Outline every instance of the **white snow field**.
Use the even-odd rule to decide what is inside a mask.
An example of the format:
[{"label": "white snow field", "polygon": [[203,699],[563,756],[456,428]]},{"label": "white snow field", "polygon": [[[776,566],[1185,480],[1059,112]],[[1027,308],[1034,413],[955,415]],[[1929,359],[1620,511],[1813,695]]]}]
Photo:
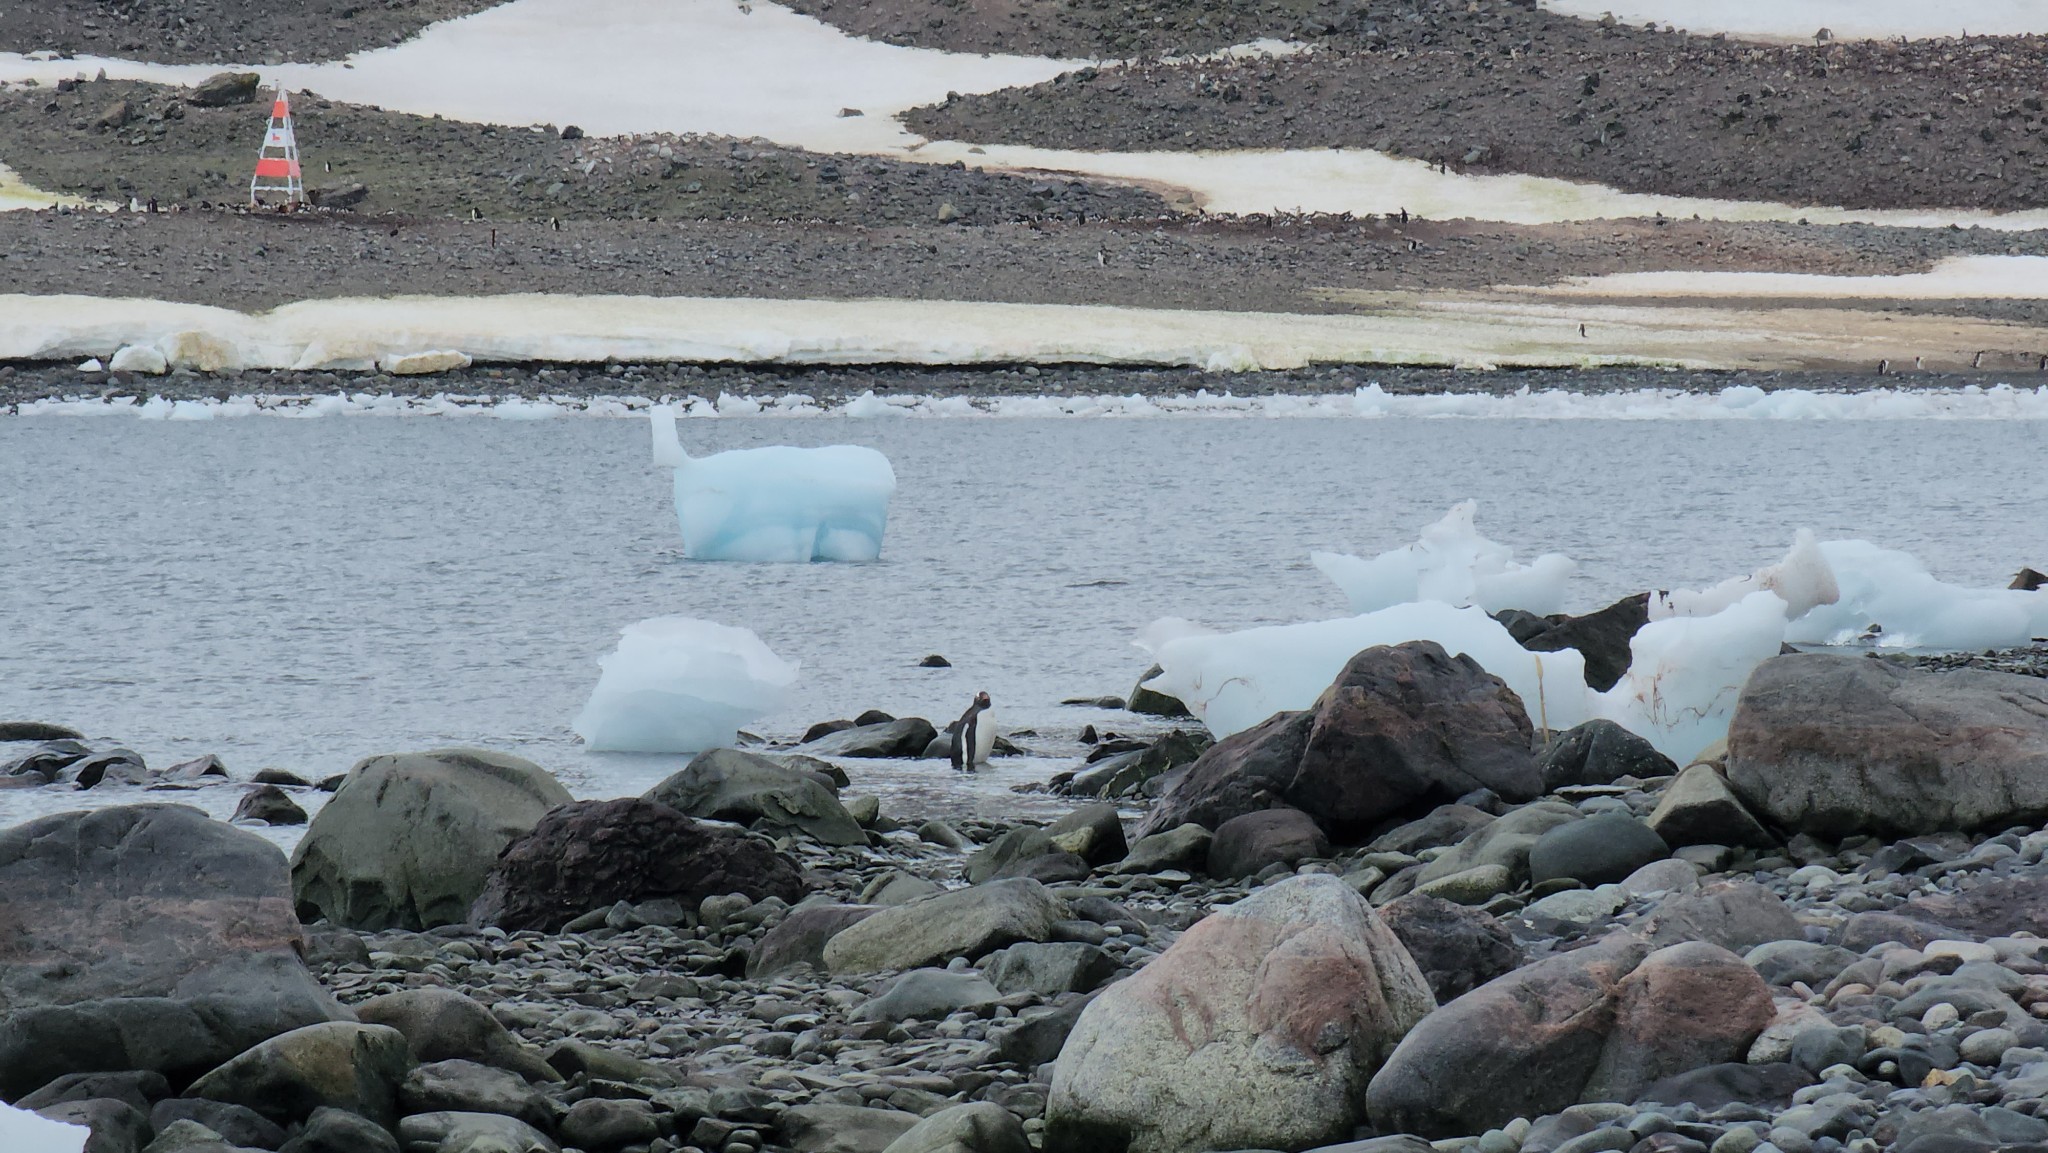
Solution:
[{"label": "white snow field", "polygon": [[1353,314],[1251,313],[1096,306],[897,300],[838,301],[526,295],[315,300],[254,314],[196,304],[60,295],[0,295],[0,359],[47,360],[113,356],[126,347],[154,347],[171,368],[365,371],[424,350],[463,354],[479,362],[659,361],[806,364],[895,363],[921,364],[1070,363],[1191,366],[1213,371],[1295,368],[1313,364],[1398,363],[1476,368],[1644,365],[1699,369],[1875,368],[1882,361],[1937,369],[2037,367],[2048,331],[2015,323],[1973,318],[1814,308],[1769,310],[1566,302],[1498,294],[1334,294],[1369,310]]},{"label": "white snow field", "polygon": [[1923,39],[1964,36],[2006,36],[2048,33],[2048,6],[2037,0],[1743,0],[1539,0],[1543,7],[1560,13],[1595,20],[1609,14],[1622,21],[1639,25],[1652,21],[1699,33],[1723,32],[1735,37],[1774,41],[1809,41],[1824,27],[1837,39]]},{"label": "white snow field", "polygon": [[1631,639],[1631,667],[1614,689],[1596,693],[1583,683],[1584,660],[1575,650],[1540,654],[1526,651],[1486,612],[1554,603],[1550,579],[1522,569],[1520,591],[1537,601],[1468,604],[1488,577],[1507,564],[1508,550],[1479,536],[1471,523],[1471,501],[1424,530],[1420,544],[1380,555],[1368,580],[1356,569],[1317,564],[1357,603],[1372,603],[1406,589],[1407,565],[1421,571],[1411,600],[1351,617],[1218,634],[1176,618],[1156,622],[1136,642],[1163,666],[1155,686],[1180,698],[1219,738],[1252,726],[1277,711],[1309,708],[1353,654],[1368,646],[1426,639],[1471,656],[1516,691],[1537,728],[1563,729],[1594,716],[1610,717],[1681,763],[1724,735],[1742,684],[1753,669],[1789,642],[1955,650],[2022,645],[2048,633],[2048,590],[1970,589],[1939,582],[1911,555],[1859,541],[1817,542],[1804,530],[1781,562],[1699,592],[1679,591],[1652,598],[1651,621]]},{"label": "white snow field", "polygon": [[1562,611],[1575,562],[1559,554],[1544,554],[1527,566],[1514,562],[1512,549],[1481,537],[1474,524],[1477,502],[1468,500],[1453,506],[1441,521],[1422,529],[1418,542],[1379,554],[1370,560],[1346,554],[1318,551],[1310,553],[1311,562],[1344,591],[1353,611],[1362,614],[1414,601],[1436,601],[1460,607],[1474,605],[1490,612],[1514,607],[1540,615]]},{"label": "white snow field", "polygon": [[[412,113],[494,124],[578,126],[596,135],[668,132],[766,138],[786,146],[885,155],[921,161],[1099,177],[1144,184],[1219,213],[1290,211],[1388,213],[1403,208],[1427,218],[1535,223],[1657,215],[1734,219],[2034,228],[2048,226],[2048,212],[1872,211],[1645,195],[1555,179],[1439,173],[1420,161],[1356,149],[1195,152],[1091,152],[920,140],[895,121],[896,114],[956,92],[971,94],[1041,82],[1096,62],[1020,56],[986,56],[898,47],[858,38],[764,0],[517,0],[483,12],[430,26],[412,41],[329,64],[240,65],[294,90]],[[104,72],[111,78],[192,85],[224,66],[155,64],[111,58],[0,54],[0,82],[54,81]],[[324,147],[317,133],[302,128],[299,142],[310,160]],[[1245,51],[1294,52],[1295,46],[1259,42]]]},{"label": "white snow field", "polygon": [[43,1118],[31,1112],[0,1103],[0,1148],[9,1153],[81,1153],[90,1134],[88,1129]]},{"label": "white snow field", "polygon": [[674,470],[674,500],[687,558],[767,563],[872,562],[879,559],[896,478],[887,457],[870,447],[845,445],[806,448],[779,446],[732,450],[698,458],[689,457],[681,446],[673,408],[659,405],[650,411],[655,464]]},{"label": "white snow field", "polygon": [[734,744],[739,726],[780,709],[798,675],[799,665],[776,656],[751,630],[680,616],[666,616],[639,621],[624,628],[615,651],[599,660],[602,674],[590,698],[571,726],[591,750],[648,753],[689,753]]}]

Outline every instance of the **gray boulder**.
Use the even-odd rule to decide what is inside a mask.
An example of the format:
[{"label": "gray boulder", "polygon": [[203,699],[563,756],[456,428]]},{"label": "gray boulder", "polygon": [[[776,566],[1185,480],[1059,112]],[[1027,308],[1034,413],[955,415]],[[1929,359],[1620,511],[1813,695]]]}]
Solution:
[{"label": "gray boulder", "polygon": [[1015,1025],[992,1035],[1000,1059],[1027,1069],[1034,1069],[1057,1058],[1083,1011],[1099,993],[1065,998],[1056,1006],[1027,1009],[1017,1015]]},{"label": "gray boulder", "polygon": [[875,724],[860,725],[823,736],[798,747],[803,754],[815,757],[875,758],[919,758],[937,737],[937,730],[928,720],[912,717]]},{"label": "gray boulder", "polygon": [[399,1087],[399,1106],[405,1115],[446,1111],[497,1114],[517,1118],[542,1130],[553,1126],[553,1112],[548,1102],[526,1080],[515,1073],[468,1060],[452,1059],[423,1064],[412,1070]]},{"label": "gray boulder", "polygon": [[210,77],[190,89],[185,96],[186,102],[196,107],[213,107],[252,103],[262,77],[257,72],[222,72]]},{"label": "gray boulder", "polygon": [[560,1147],[551,1139],[524,1121],[500,1114],[441,1111],[408,1116],[398,1123],[397,1134],[407,1150],[430,1150],[434,1153],[560,1153]]},{"label": "gray boulder", "polygon": [[807,771],[770,758],[734,749],[714,749],[699,754],[682,770],[660,782],[643,796],[695,817],[723,820],[775,830],[795,830],[827,845],[866,845],[868,836],[830,788]]},{"label": "gray boulder", "polygon": [[1556,827],[1539,837],[1529,851],[1529,877],[1534,885],[1557,879],[1574,879],[1588,887],[1619,882],[1643,866],[1669,856],[1670,849],[1654,831],[1638,820],[1617,814],[1602,814]]},{"label": "gray boulder", "polygon": [[1740,954],[1771,940],[1804,940],[1804,929],[1794,914],[1776,894],[1756,882],[1746,881],[1720,881],[1689,892],[1674,893],[1659,902],[1641,928],[1648,941],[1659,947],[1693,941],[1705,941]]},{"label": "gray boulder", "polygon": [[1006,831],[972,854],[963,866],[963,876],[973,886],[995,879],[1006,871],[1034,858],[1051,855],[1060,852],[1046,829],[1033,826],[1019,826]]},{"label": "gray boulder", "polygon": [[1173,869],[1196,870],[1205,867],[1213,835],[1201,825],[1189,823],[1139,838],[1112,871],[1119,874],[1152,873]]},{"label": "gray boulder", "polygon": [[881,993],[858,1008],[853,1015],[854,1020],[894,1022],[912,1019],[940,1019],[959,1011],[986,1008],[1001,999],[1002,993],[980,974],[925,968],[910,971],[893,980]]},{"label": "gray boulder", "polygon": [[1747,809],[1728,786],[1717,767],[1705,763],[1689,766],[1666,788],[1647,823],[1667,844],[1677,847],[1702,844],[1770,848],[1777,842]]},{"label": "gray boulder", "polygon": [[1163,673],[1163,668],[1155,664],[1141,675],[1124,706],[1130,712],[1167,718],[1179,718],[1191,716],[1183,701],[1151,686],[1150,682]]},{"label": "gray boulder", "polygon": [[508,754],[472,749],[442,749],[428,752],[371,757],[357,764],[311,824],[292,857],[292,878],[300,918],[309,922],[322,917],[358,929],[421,928],[464,922],[501,850],[534,827],[549,810],[572,800],[566,790],[542,767]]},{"label": "gray boulder", "polygon": [[571,1106],[559,1125],[561,1138],[573,1146],[589,1150],[613,1150],[632,1145],[644,1145],[661,1135],[661,1124],[650,1102],[634,1099],[615,1099],[600,1097],[587,1097]]},{"label": "gray boulder", "polygon": [[15,1099],[67,1072],[99,1070],[150,1070],[184,1080],[279,1032],[349,1016],[315,981],[295,951],[300,938],[284,856],[271,842],[184,806],[151,804],[52,815],[0,831],[0,880],[7,930],[0,933],[0,1099]]},{"label": "gray boulder", "polygon": [[1079,856],[1091,866],[1102,866],[1119,860],[1127,854],[1128,847],[1117,807],[1112,804],[1095,804],[1081,807],[1053,822],[1045,830],[1055,850]]},{"label": "gray boulder", "polygon": [[399,1143],[386,1128],[346,1110],[322,1106],[314,1110],[302,1129],[279,1149],[279,1153],[400,1153]]},{"label": "gray boulder", "polygon": [[1108,982],[1119,968],[1115,959],[1098,946],[1081,942],[1027,942],[1013,945],[984,959],[982,967],[989,981],[1004,994],[1031,992],[1048,999],[1069,992],[1090,992]]},{"label": "gray boulder", "polygon": [[917,1114],[891,1109],[816,1103],[792,1107],[782,1112],[776,1121],[776,1133],[781,1143],[797,1153],[882,1153],[895,1141],[914,1128],[920,1119]]},{"label": "gray boulder", "polygon": [[2040,824],[2048,815],[2048,679],[1977,669],[1924,670],[1861,657],[1801,653],[1773,658],[1757,668],[1745,684],[1729,729],[1727,770],[1730,787],[1756,813],[1780,827],[1831,839],[1867,833],[1891,836]]},{"label": "gray boulder", "polygon": [[388,1129],[397,1117],[397,1088],[415,1065],[403,1034],[386,1026],[332,1022],[299,1028],[266,1041],[233,1058],[195,1081],[188,1091],[189,1095],[243,1105],[280,1124],[304,1120],[317,1108],[326,1107],[353,1113]]},{"label": "gray boulder", "polygon": [[1014,1113],[992,1102],[982,1101],[948,1107],[926,1117],[890,1144],[883,1153],[1033,1153],[1021,1121]]},{"label": "gray boulder", "polygon": [[859,901],[862,905],[896,906],[943,891],[943,886],[900,869],[892,869],[873,878],[862,890]]},{"label": "gray boulder", "polygon": [[1212,829],[1232,817],[1283,805],[1315,720],[1312,711],[1279,712],[1254,726],[1228,736],[1208,748],[1169,785],[1135,830],[1140,838],[1191,823]]},{"label": "gray boulder", "polygon": [[1673,775],[1678,767],[1646,740],[1608,719],[1596,719],[1572,728],[1552,739],[1536,760],[1546,792],[1573,785],[1607,785],[1625,776],[1640,779]]},{"label": "gray boulder", "polygon": [[41,1117],[84,1128],[89,1131],[85,1147],[88,1153],[137,1153],[151,1140],[152,1130],[146,1115],[127,1103],[109,1097],[67,1101],[43,1107],[35,1112]]},{"label": "gray boulder", "polygon": [[[141,1148],[141,1153],[241,1153],[242,1147],[229,1143],[220,1134],[194,1120],[180,1119],[155,1128],[155,1138]],[[93,1153],[101,1153],[109,1146],[95,1141],[91,1146]]]},{"label": "gray boulder", "polygon": [[1571,805],[1553,801],[1543,801],[1523,806],[1488,823],[1425,865],[1418,875],[1418,884],[1422,885],[1485,866],[1498,866],[1506,870],[1510,886],[1528,878],[1530,853],[1539,839],[1556,828],[1582,820],[1584,815]]},{"label": "gray boulder", "polygon": [[1776,1014],[1770,989],[1752,968],[1733,953],[1713,944],[1694,942],[1664,948],[1648,955],[1622,983],[1617,998],[1613,1028],[1606,1038],[1598,1062],[1580,1092],[1580,1101],[1634,1102],[1651,1083],[1698,1068],[1738,1060]]},{"label": "gray boulder", "polygon": [[841,930],[826,943],[822,956],[829,971],[839,973],[916,968],[945,962],[956,955],[972,960],[1009,944],[1049,939],[1055,925],[1065,918],[1065,906],[1040,883],[1027,879],[1011,879],[947,892],[877,912]]},{"label": "gray boulder", "polygon": [[530,1081],[559,1081],[559,1077],[535,1051],[516,1039],[484,1006],[455,990],[438,987],[422,987],[374,997],[356,1006],[359,1021],[395,1028],[403,1035],[413,1058],[421,1062],[472,1061],[511,1071]]},{"label": "gray boulder", "polygon": [[307,823],[307,814],[281,787],[261,783],[251,788],[243,795],[232,816],[233,820],[258,820],[274,826],[301,825]]},{"label": "gray boulder", "polygon": [[230,1146],[249,1147],[274,1150],[284,1143],[287,1134],[283,1128],[247,1107],[199,1098],[182,1097],[159,1100],[152,1108],[149,1115],[151,1125],[162,1135],[167,1128],[181,1121],[188,1121],[202,1127]]},{"label": "gray boulder", "polygon": [[748,972],[749,977],[770,977],[805,964],[822,971],[825,967],[824,952],[826,945],[833,936],[877,912],[879,907],[862,905],[815,905],[791,910],[778,924],[764,935],[749,959]]},{"label": "gray boulder", "polygon": [[1046,1153],[1076,1153],[1111,1148],[1147,1153],[1250,1148],[1303,1148],[1348,1137],[1356,1124],[1368,1081],[1400,1037],[1435,1005],[1413,961],[1361,897],[1334,876],[1310,875],[1281,881],[1203,919],[1137,974],[1102,991],[1082,1014],[1056,1065],[1046,1111]]},{"label": "gray boulder", "polygon": [[1234,817],[1219,825],[1210,844],[1206,871],[1220,879],[1233,879],[1256,875],[1271,864],[1291,864],[1313,857],[1328,857],[1331,846],[1311,816],[1294,808],[1275,808]]}]

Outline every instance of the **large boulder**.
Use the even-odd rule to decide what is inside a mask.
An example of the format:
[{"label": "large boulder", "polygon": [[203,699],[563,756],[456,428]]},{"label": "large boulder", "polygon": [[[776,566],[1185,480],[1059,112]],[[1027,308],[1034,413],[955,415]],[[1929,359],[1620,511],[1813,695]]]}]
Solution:
[{"label": "large boulder", "polygon": [[[1519,696],[1464,653],[1454,657],[1433,641],[1368,648],[1352,658],[1301,721],[1285,713],[1220,743],[1195,762],[1154,808],[1141,832],[1161,831],[1191,820],[1212,828],[1231,817],[1284,804],[1307,812],[1335,839],[1360,835],[1398,814],[1454,800],[1484,788],[1511,802],[1532,801],[1543,789],[1531,750],[1533,729]],[[1285,755],[1298,737],[1301,750],[1290,766]],[[1257,740],[1233,744],[1255,732]]]},{"label": "large boulder", "polygon": [[891,1144],[914,1128],[920,1119],[917,1114],[889,1108],[871,1108],[821,1102],[796,1106],[783,1111],[776,1120],[776,1134],[780,1144],[798,1153],[883,1153]]},{"label": "large boulder", "polygon": [[1642,925],[1642,931],[1653,945],[1664,946],[1702,940],[1739,953],[1771,941],[1804,939],[1804,929],[1792,911],[1774,892],[1751,880],[1723,880],[1690,891],[1674,893],[1660,901]]},{"label": "large boulder", "polygon": [[1729,728],[1727,773],[1730,787],[1756,814],[1781,827],[1831,839],[1857,834],[1894,836],[2039,824],[2048,816],[2048,679],[1977,669],[1924,670],[1864,657],[1801,653],[1773,658],[1757,668],[1745,685]]},{"label": "large boulder", "polygon": [[1497,866],[1506,870],[1510,886],[1528,878],[1531,852],[1538,841],[1554,829],[1583,820],[1585,816],[1571,805],[1553,801],[1542,801],[1523,806],[1488,823],[1426,864],[1418,874],[1418,886],[1486,866]]},{"label": "large boulder", "polygon": [[1033,1153],[1018,1115],[988,1100],[947,1107],[926,1117],[890,1144],[883,1153]]},{"label": "large boulder", "polygon": [[543,1130],[552,1127],[555,1119],[548,1101],[525,1079],[512,1072],[467,1060],[453,1059],[418,1065],[400,1085],[399,1103],[404,1114],[444,1111],[490,1113],[514,1117]]},{"label": "large boulder", "polygon": [[1630,934],[1616,933],[1582,949],[1544,959],[1492,981],[1437,1011],[1409,1034],[1375,1078],[1370,1091],[1369,1114],[1380,1128],[1440,1138],[1478,1133],[1514,1119],[1555,1113],[1576,1102],[1632,1102],[1653,1081],[1738,1058],[1773,1017],[1769,987],[1739,957],[1714,945],[1690,943],[1654,951]]},{"label": "large boulder", "polygon": [[1401,945],[1362,899],[1337,877],[1313,874],[1279,882],[1205,918],[1136,975],[1106,989],[1083,1011],[1056,1064],[1046,1114],[1045,1149],[1050,1153],[1126,1149],[1131,1153],[1184,1153],[1215,1149],[1309,1147],[1348,1138],[1358,1120],[1367,1084],[1399,1039],[1435,1006],[1428,987]]},{"label": "large boulder", "polygon": [[300,1028],[262,1042],[197,1079],[187,1094],[245,1106],[280,1124],[305,1120],[316,1108],[329,1107],[353,1113],[388,1129],[396,1121],[398,1088],[415,1065],[404,1035],[387,1026],[332,1022]]},{"label": "large boulder", "polygon": [[1430,986],[1439,1005],[1445,1003],[1518,967],[1522,955],[1511,934],[1493,917],[1485,912],[1425,894],[1410,894],[1392,900],[1378,910],[1380,917],[1405,947]]},{"label": "large boulder", "polygon": [[799,867],[764,840],[746,832],[699,822],[666,805],[638,797],[603,801],[576,801],[549,811],[532,830],[507,846],[491,871],[470,915],[474,922],[514,930],[557,931],[581,914],[622,901],[638,902],[670,897],[693,909],[706,897],[738,892],[757,901],[772,895],[793,903],[805,894]]},{"label": "large boulder", "polygon": [[955,956],[972,960],[1012,943],[1046,940],[1067,912],[1063,903],[1036,880],[1018,878],[953,890],[879,911],[839,931],[826,942],[822,957],[832,973],[866,972],[942,965]]},{"label": "large boulder", "polygon": [[315,981],[295,952],[300,936],[284,854],[268,841],[185,806],[149,804],[52,815],[0,831],[0,1085],[0,1099],[14,1099],[67,1072],[152,1069],[182,1081],[261,1041],[293,1028],[349,1016]]},{"label": "large boulder", "polygon": [[1588,887],[1621,881],[1643,866],[1669,856],[1670,849],[1650,827],[1630,817],[1609,813],[1558,826],[1539,837],[1530,849],[1529,866],[1531,883],[1570,878]]},{"label": "large boulder", "polygon": [[682,770],[660,782],[643,796],[692,816],[757,826],[772,830],[795,830],[828,845],[866,845],[866,834],[831,789],[812,774],[770,758],[732,749],[714,749],[699,754]]},{"label": "large boulder", "polygon": [[468,1060],[508,1070],[534,1081],[552,1081],[560,1079],[535,1050],[526,1047],[508,1031],[486,1007],[453,989],[431,986],[379,995],[356,1006],[359,1021],[395,1028],[405,1037],[412,1056],[420,1062]]},{"label": "large boulder", "polygon": [[305,921],[323,918],[357,929],[423,928],[464,922],[501,850],[532,829],[549,810],[572,800],[566,790],[543,768],[518,757],[482,749],[442,749],[429,752],[375,756],[358,763],[309,826],[292,859],[292,879],[299,915]]},{"label": "large boulder", "polygon": [[1080,857],[1091,867],[1106,865],[1122,859],[1129,850],[1117,807],[1111,803],[1082,806],[1056,820],[1044,830],[1054,849]]},{"label": "large boulder", "polygon": [[1245,814],[1224,822],[1218,827],[1211,842],[1207,860],[1207,872],[1220,879],[1234,879],[1256,875],[1272,864],[1292,864],[1308,858],[1329,856],[1330,847],[1320,828],[1308,815],[1297,809],[1283,807]]},{"label": "large boulder", "polygon": [[1199,869],[1204,867],[1213,837],[1209,830],[1197,824],[1189,823],[1171,829],[1146,835],[1132,844],[1125,858],[1111,870],[1117,873],[1147,873],[1173,869]]},{"label": "large boulder", "polygon": [[199,107],[212,107],[251,103],[254,99],[262,77],[256,72],[223,72],[214,75],[194,86],[186,94],[186,102]]},{"label": "large boulder", "polygon": [[1586,948],[1540,960],[1494,980],[1441,1007],[1410,1032],[1374,1078],[1369,1091],[1369,1116],[1382,1131],[1413,1133],[1435,1138],[1477,1134],[1518,1117],[1541,1117],[1574,1104],[1597,1063],[1614,1019],[1614,1006],[1623,980],[1650,951],[1641,941],[1618,934]]},{"label": "large boulder", "polygon": [[912,717],[871,724],[862,724],[815,739],[798,747],[803,754],[818,757],[874,758],[916,758],[922,756],[939,733],[928,720]]}]

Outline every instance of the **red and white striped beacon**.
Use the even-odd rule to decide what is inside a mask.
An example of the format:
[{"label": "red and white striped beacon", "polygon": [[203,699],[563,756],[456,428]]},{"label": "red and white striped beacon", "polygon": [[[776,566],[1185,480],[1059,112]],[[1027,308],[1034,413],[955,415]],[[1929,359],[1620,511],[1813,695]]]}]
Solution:
[{"label": "red and white striped beacon", "polygon": [[277,89],[264,142],[260,150],[250,188],[251,207],[260,206],[262,193],[284,193],[288,205],[298,205],[304,201],[304,190],[300,163],[286,91],[281,81]]}]

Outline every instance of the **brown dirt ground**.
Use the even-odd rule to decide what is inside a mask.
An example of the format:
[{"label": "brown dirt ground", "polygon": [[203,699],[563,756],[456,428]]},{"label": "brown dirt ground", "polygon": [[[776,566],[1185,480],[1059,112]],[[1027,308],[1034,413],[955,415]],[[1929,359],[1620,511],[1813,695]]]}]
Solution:
[{"label": "brown dirt ground", "polygon": [[167,63],[229,62],[255,64],[328,60],[404,41],[429,24],[491,8],[502,0],[26,0],[0,7],[0,51],[27,52],[44,51],[121,57]]},{"label": "brown dirt ground", "polygon": [[2048,38],[1769,47],[1578,20],[1495,0],[1377,0],[1354,6],[1351,28],[1308,56],[1231,63],[1149,64],[1073,74],[1040,86],[956,99],[905,117],[912,129],[934,138],[1092,149],[1162,149],[1354,146],[1398,153],[1477,172],[1519,172],[1610,184],[1632,191],[1864,207],[1969,207],[2005,210],[2048,206]]},{"label": "brown dirt ground", "polygon": [[[472,124],[335,102],[305,93],[294,100],[295,126],[311,189],[331,191],[358,184],[367,190],[359,211],[468,216],[473,211],[491,219],[748,219],[858,223],[935,220],[945,207],[968,223],[1066,218],[1150,219],[1169,212],[1156,194],[1124,186],[984,173],[952,167],[813,153],[727,138],[660,136],[564,140],[549,131]],[[248,179],[267,106],[195,107],[185,103],[183,88],[101,80],[68,86],[0,88],[0,158],[34,187],[120,202],[133,198],[171,204],[246,203]]]},{"label": "brown dirt ground", "polygon": [[[886,297],[1284,311],[1349,311],[1323,290],[1456,290],[1634,270],[1699,268],[1861,274],[1915,270],[1945,255],[1972,253],[2048,254],[2048,233],[1638,221],[1539,227],[1454,222],[1191,220],[1154,224],[1048,222],[994,225],[791,226],[751,221],[570,221],[479,221],[331,213],[284,216],[216,211],[145,214],[41,211],[0,213],[0,292],[135,295],[257,310],[295,299],[362,295],[536,292],[820,298]],[[1910,308],[2039,321],[2048,309],[2033,302],[1958,302]],[[1907,308],[1884,302],[1860,302],[1851,308]]]}]

